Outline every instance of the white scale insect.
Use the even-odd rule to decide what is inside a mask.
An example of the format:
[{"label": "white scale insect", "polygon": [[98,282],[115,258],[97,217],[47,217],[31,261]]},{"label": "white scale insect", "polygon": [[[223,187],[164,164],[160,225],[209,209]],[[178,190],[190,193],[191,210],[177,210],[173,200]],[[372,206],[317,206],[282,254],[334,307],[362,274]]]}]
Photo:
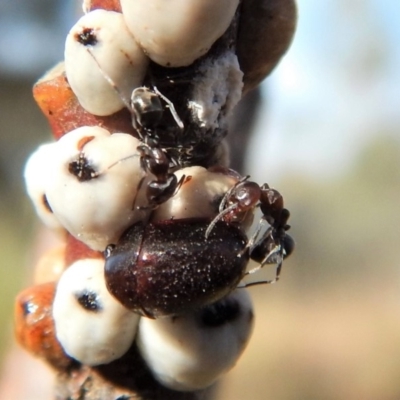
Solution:
[{"label": "white scale insect", "polygon": [[[36,154],[28,163],[25,174],[32,199],[56,227],[62,226],[79,239],[96,250],[103,250],[106,244],[116,241],[122,231],[132,223],[132,216],[137,210],[132,205],[132,198],[140,185],[143,173],[142,156],[138,154],[138,141],[129,134],[111,134],[100,127],[81,127],[67,134],[57,142],[46,147],[44,160]],[[209,386],[223,373],[233,367],[249,339],[253,327],[252,306],[246,291],[241,290],[233,293],[216,304],[183,316],[153,321],[142,317],[139,329],[138,346],[155,377],[163,384],[175,390],[193,390]],[[57,337],[68,354],[84,364],[93,365],[108,363],[122,356],[133,343],[140,317],[123,308],[109,293],[104,284],[103,269],[104,259],[80,259],[65,270],[60,278],[53,307],[53,316],[56,325]],[[103,61],[97,53],[85,50],[87,63],[74,61],[75,66],[69,61],[74,50],[66,48],[66,68],[71,87],[75,78],[79,81],[79,68],[89,70],[94,79],[83,78],[84,94],[77,94],[81,90],[72,88],[86,109],[96,115],[109,115],[128,105],[124,98],[149,99],[154,95],[166,101],[179,127],[180,123],[171,103],[155,88],[153,92],[141,87],[148,60],[135,43],[126,53],[130,57],[113,56],[108,53],[106,57],[116,63],[111,66],[111,71],[117,71],[117,77],[108,72],[106,63],[103,68],[92,68],[94,62],[103,66]],[[198,166],[190,169],[192,185],[201,192],[206,191],[204,213],[215,212],[215,196],[221,196],[232,184],[232,176],[228,173],[213,173]],[[187,196],[194,196],[191,191],[180,190],[177,196],[162,203],[155,212],[160,219],[172,214],[177,218],[200,207],[186,208]],[[120,15],[105,14],[103,9],[86,14],[87,19],[96,18],[100,31],[111,19],[115,20],[121,47],[116,46],[119,54],[123,43],[132,41],[128,33],[122,27]],[[223,32],[229,24],[239,0],[220,1],[218,9],[223,10],[225,27],[217,28]],[[160,354],[172,355],[173,362],[162,365]],[[140,100],[133,100],[128,108],[134,115]],[[38,170],[43,174],[37,188],[33,182]],[[121,76],[131,75],[134,82],[120,83]],[[184,346],[177,346],[168,338],[170,333]],[[84,35],[92,41],[92,31],[85,26]],[[72,30],[68,38],[76,44],[76,35]],[[205,5],[217,4],[214,0],[201,1]],[[135,120],[141,127],[145,124],[136,116]],[[130,74],[133,61],[135,64],[135,74]],[[88,105],[94,97],[98,97],[98,102]],[[218,363],[209,363],[217,355]],[[195,186],[197,174],[202,177]],[[99,75],[106,84],[98,83]],[[213,184],[204,191],[204,185]],[[149,344],[147,337],[155,338]]]}]

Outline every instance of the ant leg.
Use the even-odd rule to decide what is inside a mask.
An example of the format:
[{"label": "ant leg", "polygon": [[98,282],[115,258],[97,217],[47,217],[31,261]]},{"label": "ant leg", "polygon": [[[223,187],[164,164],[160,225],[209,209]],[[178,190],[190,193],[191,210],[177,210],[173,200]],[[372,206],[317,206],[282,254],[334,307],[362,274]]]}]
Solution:
[{"label": "ant leg", "polygon": [[[257,285],[264,284],[273,284],[277,282],[280,278],[281,271],[283,263],[281,258],[277,265],[276,269],[275,278],[270,280],[262,280],[248,283],[244,282],[239,286],[237,287],[240,288],[245,288]],[[254,268],[246,273],[245,276],[252,274],[256,272],[260,269],[262,268],[261,263],[258,267]]]},{"label": "ant leg", "polygon": [[130,101],[124,95],[109,75],[105,73],[98,61],[91,50],[86,47],[86,49],[97,65],[101,74],[102,74],[104,78],[110,85],[120,98],[124,105],[130,113],[132,117],[131,119],[133,128],[139,134],[139,139],[143,140],[143,136],[141,132],[141,128],[138,123],[135,117],[135,113]]},{"label": "ant leg", "polygon": [[[137,187],[136,193],[135,196],[133,200],[132,206],[132,210],[134,210],[136,209],[136,205],[137,198],[144,181],[146,177],[146,175],[142,177]],[[139,207],[137,207],[137,208],[141,208]]]},{"label": "ant leg", "polygon": [[103,170],[101,171],[95,172],[91,174],[92,179],[93,178],[96,178],[101,175],[108,171],[108,170],[122,162],[135,157],[139,157],[138,156],[137,154],[132,154],[116,161]]},{"label": "ant leg", "polygon": [[[276,263],[276,271],[275,278],[271,280],[266,280],[254,282],[246,284],[246,282],[244,287],[252,286],[258,284],[271,284],[276,282],[279,280],[283,263],[283,252],[284,250],[282,245],[276,245],[263,259],[258,265],[258,266],[246,272],[245,276],[250,275],[255,273],[262,268],[265,264],[269,264],[270,257],[279,252],[279,257]],[[270,234],[272,231],[271,227],[266,234]],[[264,241],[267,235],[264,235],[263,239]]]},{"label": "ant leg", "polygon": [[206,232],[205,233],[205,238],[207,239],[212,230],[215,226],[218,221],[220,220],[227,214],[236,208],[237,208],[237,204],[235,203],[234,203],[220,212],[219,213],[211,222],[207,228]]},{"label": "ant leg", "polygon": [[[241,255],[248,249],[254,246],[260,234],[262,227],[263,223],[266,222],[264,218],[265,217],[261,217],[256,229],[248,241],[245,247],[241,252],[240,255]],[[272,228],[268,228],[268,229],[263,235],[263,239],[270,235],[272,231]]]},{"label": "ant leg", "polygon": [[184,127],[184,125],[177,112],[176,111],[176,110],[173,103],[157,89],[158,88],[154,86],[153,88],[154,92],[166,102],[168,107],[169,108],[172,115],[179,128],[183,129]]},{"label": "ant leg", "polygon": [[192,178],[192,176],[191,175],[187,176],[186,175],[182,175],[182,176],[178,182],[177,182],[175,190],[172,196],[171,197],[175,196],[183,184],[191,180]]}]

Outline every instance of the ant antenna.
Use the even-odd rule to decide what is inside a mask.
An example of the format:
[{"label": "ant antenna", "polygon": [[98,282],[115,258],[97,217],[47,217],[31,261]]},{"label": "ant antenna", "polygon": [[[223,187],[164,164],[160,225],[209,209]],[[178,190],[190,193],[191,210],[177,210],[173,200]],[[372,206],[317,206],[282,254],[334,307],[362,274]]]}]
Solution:
[{"label": "ant antenna", "polygon": [[114,162],[104,169],[100,171],[96,171],[90,164],[87,159],[83,150],[84,146],[83,144],[79,153],[78,159],[69,163],[68,171],[72,174],[81,182],[89,181],[90,180],[95,179],[102,175],[115,166],[122,162],[135,157],[139,157],[139,154],[132,154],[124,157]]},{"label": "ant antenna", "polygon": [[234,203],[229,206],[221,211],[219,213],[211,222],[207,228],[206,232],[205,233],[205,238],[208,239],[208,237],[215,226],[218,222],[220,220],[227,214],[236,208],[237,208],[237,204],[235,203]]},{"label": "ant antenna", "polygon": [[173,117],[179,128],[183,130],[184,126],[183,122],[182,121],[177,113],[173,103],[165,96],[160,92],[156,86],[153,86],[153,88],[154,92],[166,102],[169,109]]},{"label": "ant antenna", "polygon": [[90,48],[86,47],[85,47],[88,52],[98,67],[100,71],[100,72],[106,80],[119,96],[121,100],[124,104],[127,109],[132,113],[133,111],[129,101],[127,100],[121,91],[116,85],[109,75],[105,73],[105,72],[102,68],[97,59],[94,55]]},{"label": "ant antenna", "polygon": [[[127,99],[108,74],[105,73],[97,59],[93,53],[87,46],[86,49],[95,62],[101,73],[105,79],[115,91],[118,95],[125,106],[130,112],[131,114],[135,114],[135,111],[130,101]],[[153,92],[165,101],[176,123],[180,129],[184,130],[184,125],[177,112],[171,100],[170,100],[164,95],[160,92],[156,86],[153,86]],[[132,118],[132,122],[133,126],[136,130],[139,130],[138,124],[136,118]]]},{"label": "ant antenna", "polygon": [[205,233],[205,238],[207,239],[212,230],[215,226],[218,221],[222,219],[225,215],[229,213],[233,210],[239,207],[238,203],[235,202],[228,206],[226,206],[230,198],[238,186],[242,183],[246,181],[250,178],[250,175],[247,175],[234,184],[225,194],[222,199],[219,205],[218,214],[211,222],[208,227]]}]

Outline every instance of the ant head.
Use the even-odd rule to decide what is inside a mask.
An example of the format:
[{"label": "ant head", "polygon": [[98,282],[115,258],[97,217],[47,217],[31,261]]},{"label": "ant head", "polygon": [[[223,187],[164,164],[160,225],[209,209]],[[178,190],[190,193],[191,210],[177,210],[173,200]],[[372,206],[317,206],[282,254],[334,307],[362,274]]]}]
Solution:
[{"label": "ant head", "polygon": [[133,117],[136,121],[138,125],[147,130],[152,130],[156,128],[160,121],[162,117],[164,110],[163,106],[160,99],[160,96],[155,93],[146,87],[139,87],[133,90],[131,98],[131,104],[133,113]]},{"label": "ant head", "polygon": [[228,199],[228,204],[236,204],[236,212],[242,212],[247,211],[252,208],[256,206],[260,198],[261,192],[260,186],[257,183],[245,180],[237,184],[232,191]]},{"label": "ant head", "polygon": [[258,184],[247,180],[250,176],[246,176],[240,180],[226,192],[219,206],[219,214],[213,219],[205,233],[206,238],[208,237],[211,231],[219,220],[223,220],[228,223],[235,222],[241,223],[244,219],[248,212],[252,210],[257,204],[260,198],[261,190]]}]

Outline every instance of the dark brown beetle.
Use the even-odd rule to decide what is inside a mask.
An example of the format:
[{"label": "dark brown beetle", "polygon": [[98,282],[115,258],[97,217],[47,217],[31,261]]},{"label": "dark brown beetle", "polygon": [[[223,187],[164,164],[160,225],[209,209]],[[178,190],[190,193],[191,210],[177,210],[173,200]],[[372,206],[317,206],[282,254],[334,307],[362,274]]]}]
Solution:
[{"label": "dark brown beetle", "polygon": [[106,250],[105,278],[108,289],[124,306],[137,313],[151,317],[173,315],[210,304],[222,298],[237,286],[244,275],[249,258],[246,235],[236,226],[222,221],[217,222],[209,236],[205,238],[205,232],[210,223],[209,219],[179,219],[144,224],[140,222],[135,224],[126,231],[115,246],[111,245]]}]

